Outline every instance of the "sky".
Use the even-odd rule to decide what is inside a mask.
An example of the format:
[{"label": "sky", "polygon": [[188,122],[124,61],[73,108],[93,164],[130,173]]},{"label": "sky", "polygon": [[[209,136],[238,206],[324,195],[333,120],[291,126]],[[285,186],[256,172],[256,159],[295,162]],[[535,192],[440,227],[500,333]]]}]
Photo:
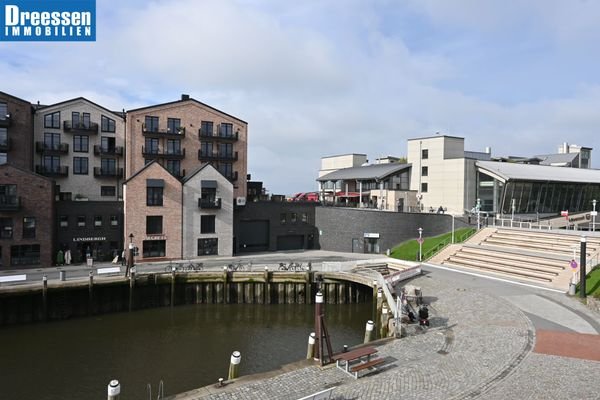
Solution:
[{"label": "sky", "polygon": [[[120,110],[177,100],[183,93],[248,122],[248,171],[254,180],[261,180],[270,193],[290,194],[315,190],[321,156],[350,153],[366,153],[370,162],[383,155],[406,156],[406,139],[441,134],[464,137],[466,150],[481,151],[488,145],[495,156],[555,153],[562,142],[592,147],[599,153],[600,103],[600,1],[591,0],[451,0],[306,0],[302,1],[216,0],[129,0],[125,2],[97,0],[97,42],[75,43],[22,42],[0,43],[0,90],[31,101],[48,104],[82,96],[113,110]],[[592,166],[600,166],[592,151]]]}]

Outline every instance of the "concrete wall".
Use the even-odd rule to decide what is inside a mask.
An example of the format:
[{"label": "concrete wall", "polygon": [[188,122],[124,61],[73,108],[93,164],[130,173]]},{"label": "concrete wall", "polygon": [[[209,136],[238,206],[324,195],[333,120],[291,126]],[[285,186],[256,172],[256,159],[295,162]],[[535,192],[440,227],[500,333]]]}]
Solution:
[{"label": "concrete wall", "polygon": [[[122,177],[105,177],[99,178],[94,176],[94,167],[100,167],[102,158],[116,159],[116,168],[124,168],[124,156],[102,156],[94,154],[94,145],[101,145],[101,137],[115,138],[115,146],[124,146],[125,126],[122,118],[82,98],[58,104],[37,110],[34,117],[34,142],[44,142],[44,132],[53,133],[60,133],[60,144],[65,143],[69,145],[68,153],[60,155],[60,166],[68,166],[68,177],[55,177],[56,184],[60,186],[60,192],[71,192],[73,200],[78,195],[91,201],[115,201],[122,198]],[[71,131],[64,131],[63,122],[72,120],[72,112],[79,112],[82,120],[82,113],[90,113],[90,121],[99,125],[97,133],[84,134]],[[88,157],[88,175],[74,174],[73,157]],[[44,115],[60,111],[60,129],[44,128]],[[75,135],[82,136],[88,136],[88,152],[75,152],[73,139]],[[101,115],[115,120],[115,132],[101,132]],[[101,186],[112,186],[116,187],[115,196],[101,196]],[[42,165],[44,153],[36,152],[34,158],[34,165]],[[35,151],[34,145],[31,151]]]},{"label": "concrete wall", "polygon": [[[322,250],[352,252],[352,239],[358,239],[359,248],[354,251],[364,253],[364,233],[379,234],[379,241],[380,253],[385,254],[386,249],[391,249],[398,244],[406,240],[418,238],[417,228],[423,227],[423,237],[435,236],[452,230],[452,216],[444,214],[412,213],[401,213],[348,208],[326,207],[316,207],[316,226],[320,233],[319,240]],[[455,228],[466,226],[457,219],[455,223]]]},{"label": "concrete wall", "polygon": [[321,158],[321,166],[318,177],[322,176],[340,169],[360,166],[367,161],[367,156],[364,154],[347,154],[343,155],[325,157]]},{"label": "concrete wall", "polygon": [[10,143],[10,147],[7,153],[7,162],[18,167],[29,170],[33,170],[33,121],[32,108],[30,103],[7,94],[0,92],[0,102],[7,104],[8,113],[12,116],[10,126],[6,128]]},{"label": "concrete wall", "polygon": [[[201,170],[184,183],[183,188],[183,258],[197,258],[198,238],[218,238],[218,256],[231,256],[233,251],[233,185],[212,166],[208,165]],[[221,209],[202,209],[198,207],[198,199],[201,198],[202,180],[217,180],[216,198],[221,200]],[[201,215],[215,215],[215,233],[207,234],[201,234]]]}]

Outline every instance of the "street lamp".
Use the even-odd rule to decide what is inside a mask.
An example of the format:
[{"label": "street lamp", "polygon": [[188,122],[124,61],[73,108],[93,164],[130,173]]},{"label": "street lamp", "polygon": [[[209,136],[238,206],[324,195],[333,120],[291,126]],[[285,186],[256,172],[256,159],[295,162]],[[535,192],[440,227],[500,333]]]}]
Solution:
[{"label": "street lamp", "polygon": [[592,214],[592,231],[595,231],[595,221],[597,212],[596,211],[596,205],[597,201],[594,199],[593,201],[592,199],[593,210],[591,214]]},{"label": "street lamp", "polygon": [[419,237],[419,241],[418,239],[419,245],[419,261],[422,261],[422,245],[423,241],[422,236],[423,229],[424,228],[420,227],[418,229]]},{"label": "street lamp", "polygon": [[516,207],[515,198],[511,199],[511,226],[512,228],[512,223],[514,219],[514,215]]},{"label": "street lamp", "polygon": [[131,232],[129,236],[130,241],[129,246],[129,255],[127,260],[126,275],[127,276],[128,276],[130,271],[133,266],[134,262],[133,263],[134,253],[134,249],[133,240],[134,236]]},{"label": "street lamp", "polygon": [[479,198],[478,197],[476,205],[477,219],[477,230],[480,230],[481,225],[480,222],[480,212],[481,202]]}]

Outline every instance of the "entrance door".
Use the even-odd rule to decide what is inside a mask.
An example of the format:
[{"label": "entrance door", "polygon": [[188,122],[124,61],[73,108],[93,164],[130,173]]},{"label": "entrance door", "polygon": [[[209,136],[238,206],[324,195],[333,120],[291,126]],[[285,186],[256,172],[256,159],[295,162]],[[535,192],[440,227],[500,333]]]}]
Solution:
[{"label": "entrance door", "polygon": [[404,200],[403,198],[399,198],[397,204],[397,211],[399,212],[403,212],[404,210]]},{"label": "entrance door", "polygon": [[379,239],[377,238],[366,238],[364,239],[365,243],[365,251],[363,252],[368,253],[379,254]]},{"label": "entrance door", "polygon": [[360,252],[360,246],[359,239],[355,238],[353,238],[352,241],[352,251],[353,253],[358,252]]}]

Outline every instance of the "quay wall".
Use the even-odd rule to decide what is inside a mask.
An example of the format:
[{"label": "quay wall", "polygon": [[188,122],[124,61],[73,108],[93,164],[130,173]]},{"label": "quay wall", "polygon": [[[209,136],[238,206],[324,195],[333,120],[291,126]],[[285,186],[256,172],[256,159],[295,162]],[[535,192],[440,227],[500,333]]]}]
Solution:
[{"label": "quay wall", "polygon": [[104,277],[100,279],[49,282],[45,288],[42,283],[0,288],[0,326],[4,326],[85,317],[99,314],[132,311],[150,308],[195,304],[312,304],[318,288],[323,292],[325,304],[363,303],[372,301],[373,293],[369,279],[352,274],[317,272],[203,272],[150,274],[135,276],[131,279],[123,277]]}]

